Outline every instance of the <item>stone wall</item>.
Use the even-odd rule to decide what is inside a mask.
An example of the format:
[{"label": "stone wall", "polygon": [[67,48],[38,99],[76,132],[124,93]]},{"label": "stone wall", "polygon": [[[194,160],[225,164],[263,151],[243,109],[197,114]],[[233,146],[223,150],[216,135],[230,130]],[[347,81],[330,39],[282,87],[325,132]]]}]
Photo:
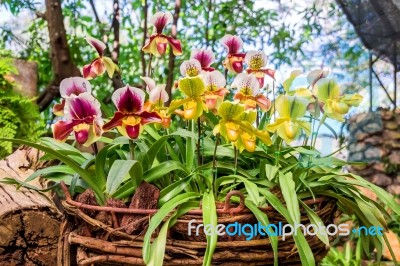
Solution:
[{"label": "stone wall", "polygon": [[348,150],[349,154],[348,161],[360,161],[368,163],[364,166],[352,166],[349,171],[363,177],[367,180],[386,189],[389,193],[400,195],[400,110],[393,111],[385,110],[379,110],[375,112],[360,114],[351,118],[349,122],[349,139]]}]

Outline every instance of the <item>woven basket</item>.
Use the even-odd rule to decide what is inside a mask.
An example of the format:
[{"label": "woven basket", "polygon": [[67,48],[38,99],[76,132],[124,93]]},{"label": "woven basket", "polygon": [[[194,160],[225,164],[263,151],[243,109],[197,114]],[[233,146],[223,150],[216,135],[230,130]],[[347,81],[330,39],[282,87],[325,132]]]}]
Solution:
[{"label": "woven basket", "polygon": [[[117,228],[105,224],[91,217],[84,212],[88,209],[97,212],[102,211],[110,214],[115,219],[124,214],[145,214],[150,216],[158,210],[120,208],[118,209],[107,207],[86,205],[72,200],[66,191],[67,198],[63,203],[66,214],[66,219],[61,228],[61,234],[58,253],[58,265],[68,266],[76,264],[81,265],[145,265],[142,259],[143,234],[137,235],[130,235]],[[202,265],[204,253],[207,245],[204,234],[188,237],[188,222],[195,219],[195,223],[202,223],[202,209],[196,209],[179,218],[175,226],[171,229],[167,240],[164,265]],[[244,240],[243,236],[227,237],[223,236],[219,238],[213,258],[213,265],[273,265],[274,258],[272,248],[268,237],[260,237],[250,240]],[[256,219],[248,209],[244,207],[242,194],[237,191],[232,191],[227,197],[225,204],[217,205],[218,223],[226,224],[235,222],[242,223],[257,223]],[[336,200],[329,198],[322,197],[304,202],[313,209],[326,225],[333,222],[336,211]],[[278,247],[279,265],[301,265],[299,256],[292,237],[287,237],[283,242],[279,236]],[[305,236],[312,250],[316,261],[320,261],[327,253],[328,247],[315,236]],[[271,224],[281,222],[286,225],[285,220],[274,208],[259,208],[268,215]],[[230,204],[229,200],[232,195],[240,196],[241,200],[239,205]],[[303,210],[301,220],[304,225],[309,224],[309,219]],[[82,231],[82,225],[87,229]]]}]

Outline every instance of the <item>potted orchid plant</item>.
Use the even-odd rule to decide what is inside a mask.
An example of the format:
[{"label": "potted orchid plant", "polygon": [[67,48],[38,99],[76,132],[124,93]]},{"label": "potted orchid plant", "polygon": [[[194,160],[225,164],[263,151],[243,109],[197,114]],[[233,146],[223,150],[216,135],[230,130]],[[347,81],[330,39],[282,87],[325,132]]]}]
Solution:
[{"label": "potted orchid plant", "polygon": [[[315,238],[311,239],[295,226],[303,224],[326,224],[333,221],[336,210],[355,216],[360,226],[378,226],[384,229],[390,217],[387,208],[400,216],[400,208],[389,194],[358,176],[343,172],[342,168],[348,164],[332,155],[324,156],[315,148],[320,127],[327,127],[326,118],[342,121],[352,106],[359,106],[363,96],[342,94],[339,84],[324,70],[313,70],[307,76],[308,86],[295,87],[295,80],[303,74],[294,70],[281,85],[275,80],[275,71],[267,67],[267,57],[263,51],[242,51],[243,42],[239,36],[227,35],[220,42],[228,54],[221,67],[215,65],[215,56],[211,50],[194,49],[189,59],[182,63],[174,99],[167,92],[164,84],[159,84],[149,75],[141,78],[146,85],[141,89],[127,85],[113,92],[112,99],[115,111],[111,117],[104,117],[106,111],[92,93],[90,80],[107,72],[110,78],[121,69],[103,53],[107,45],[91,36],[86,39],[97,52],[98,57],[82,69],[83,77],[74,77],[63,80],[60,85],[61,103],[54,105],[54,113],[63,117],[53,125],[53,138],[42,138],[38,144],[18,139],[1,139],[34,147],[45,152],[45,159],[56,159],[59,163],[37,171],[24,182],[9,179],[5,181],[35,189],[28,181],[40,176],[57,184],[64,183],[69,186],[68,196],[78,194],[74,202],[70,197],[68,203],[79,202],[76,208],[88,206],[86,222],[101,219],[94,213],[105,206],[113,215],[95,225],[104,229],[106,225],[125,231],[124,235],[133,233],[120,226],[127,218],[122,216],[122,209],[132,209],[127,215],[149,215],[144,220],[141,256],[135,259],[126,257],[126,262],[150,265],[175,264],[174,255],[192,258],[194,264],[210,265],[214,262],[251,262],[271,264],[300,262],[304,265],[315,265],[320,259],[333,237],[324,231],[313,231]],[[262,226],[279,222],[296,227],[286,245],[281,235],[263,229],[260,239],[248,246],[241,239],[234,257],[219,240],[226,241],[216,233],[205,233],[201,252],[180,251],[172,248],[174,236],[187,215],[200,215],[202,224],[216,227],[225,220],[238,217],[244,213]],[[173,16],[169,13],[158,12],[150,19],[155,30],[142,49],[152,57],[163,56],[169,45],[175,55],[182,55],[181,42],[163,33]],[[382,235],[362,235],[367,256],[376,248],[379,259],[386,236]],[[139,208],[138,192],[142,191],[155,205]],[[379,203],[363,195],[358,187],[368,188],[378,195]],[[94,148],[92,153],[78,151],[77,144]],[[246,258],[257,243],[263,243],[256,254]],[[106,256],[111,262],[125,262],[121,257]],[[114,241],[108,234],[102,241]],[[218,69],[226,69],[223,75]],[[225,207],[220,206],[226,200]],[[190,228],[185,231],[190,235]]]}]

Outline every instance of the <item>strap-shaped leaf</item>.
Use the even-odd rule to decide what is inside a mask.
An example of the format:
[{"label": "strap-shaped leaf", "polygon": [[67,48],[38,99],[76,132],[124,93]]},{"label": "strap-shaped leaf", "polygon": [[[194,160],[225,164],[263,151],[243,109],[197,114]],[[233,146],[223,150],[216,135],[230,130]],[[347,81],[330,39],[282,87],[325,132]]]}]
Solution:
[{"label": "strap-shaped leaf", "polygon": [[106,192],[111,196],[118,188],[124,182],[130,178],[135,189],[138,186],[142,180],[143,175],[143,171],[140,162],[133,160],[115,160],[110,169],[107,180],[106,187]]}]

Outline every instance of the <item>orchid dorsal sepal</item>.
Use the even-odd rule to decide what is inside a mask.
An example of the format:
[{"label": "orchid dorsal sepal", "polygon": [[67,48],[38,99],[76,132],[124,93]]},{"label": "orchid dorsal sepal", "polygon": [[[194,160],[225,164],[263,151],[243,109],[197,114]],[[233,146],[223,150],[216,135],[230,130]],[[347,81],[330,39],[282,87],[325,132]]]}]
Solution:
[{"label": "orchid dorsal sepal", "polygon": [[271,132],[275,132],[283,139],[288,143],[292,142],[294,140],[300,135],[301,129],[305,132],[306,135],[310,134],[311,128],[311,124],[307,121],[303,119],[306,112],[309,101],[306,97],[296,96],[282,95],[277,98],[275,105],[279,116],[273,123],[266,126],[267,130]]},{"label": "orchid dorsal sepal", "polygon": [[190,60],[191,59],[195,59],[199,61],[202,69],[204,71],[214,71],[214,68],[210,66],[213,64],[215,60],[215,56],[213,52],[211,50],[197,49],[193,49],[191,52]]},{"label": "orchid dorsal sepal", "polygon": [[331,72],[329,68],[324,68],[322,69],[315,69],[309,72],[307,76],[307,80],[311,87],[313,87],[317,81],[323,78],[326,78],[330,73]]},{"label": "orchid dorsal sepal", "polygon": [[63,98],[60,103],[55,104],[53,107],[53,113],[57,116],[64,116],[65,99],[70,97],[73,95],[78,95],[82,93],[87,92],[91,93],[92,89],[91,88],[91,84],[85,79],[81,77],[69,77],[71,78],[66,78],[61,81],[59,88],[61,97]]},{"label": "orchid dorsal sepal", "polygon": [[286,92],[289,92],[291,86],[295,78],[296,78],[303,73],[302,72],[301,70],[292,70],[288,78],[283,82],[283,87]]},{"label": "orchid dorsal sepal", "polygon": [[197,76],[201,73],[202,69],[200,62],[196,59],[191,59],[183,61],[180,67],[180,72],[182,76],[187,77],[193,77]]}]

